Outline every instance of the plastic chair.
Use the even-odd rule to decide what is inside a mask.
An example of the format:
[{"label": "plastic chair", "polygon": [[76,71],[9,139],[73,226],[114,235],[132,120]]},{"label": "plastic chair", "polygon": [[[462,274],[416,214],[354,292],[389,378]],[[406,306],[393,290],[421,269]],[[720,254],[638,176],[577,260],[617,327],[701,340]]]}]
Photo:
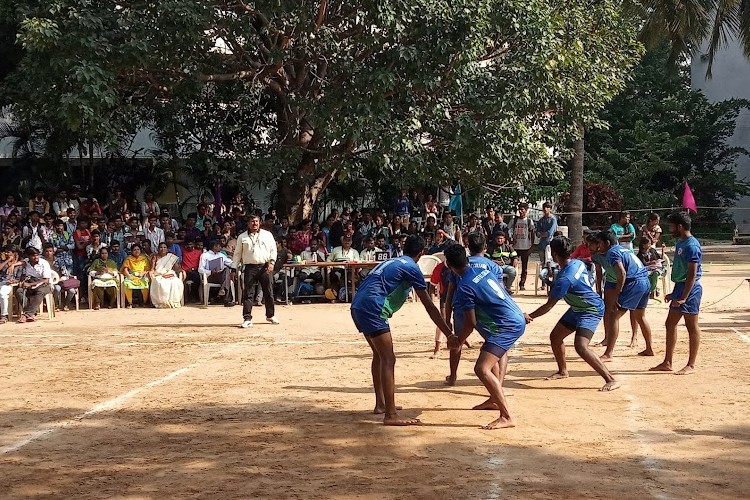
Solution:
[{"label": "plastic chair", "polygon": [[444,252],[438,252],[434,254],[432,254],[432,256],[437,257],[440,261],[441,262],[445,262],[446,258]]},{"label": "plastic chair", "polygon": [[663,257],[663,263],[664,273],[661,277],[663,295],[665,298],[667,294],[671,292],[671,261],[666,253],[665,253]]},{"label": "plastic chair", "polygon": [[[121,292],[122,284],[122,279],[121,275],[117,272],[115,272],[114,275],[117,282],[116,291],[116,305],[117,309],[121,309],[121,300],[122,296]],[[93,309],[93,275],[89,273],[90,278],[92,278],[88,280],[88,294],[89,300],[88,299],[89,309]],[[77,297],[81,294],[79,293]]]},{"label": "plastic chair", "polygon": [[[210,291],[211,288],[221,288],[222,284],[212,283],[208,283],[208,274],[201,273],[202,285],[199,289],[202,293],[204,306],[208,307]],[[231,280],[231,287],[229,291],[232,295],[233,302],[237,302],[236,297],[236,287],[234,281],[235,280]]]},{"label": "plastic chair", "polygon": [[[50,293],[46,294],[40,306],[39,312],[42,313],[45,306],[47,307],[48,317],[51,321],[55,316],[55,302],[54,295],[50,290]],[[60,280],[59,274],[54,269],[51,273],[51,278],[49,283],[51,291],[59,282]]]},{"label": "plastic chair", "polygon": [[442,262],[438,256],[434,255],[424,255],[418,260],[417,264],[426,280],[429,281],[435,268]]}]

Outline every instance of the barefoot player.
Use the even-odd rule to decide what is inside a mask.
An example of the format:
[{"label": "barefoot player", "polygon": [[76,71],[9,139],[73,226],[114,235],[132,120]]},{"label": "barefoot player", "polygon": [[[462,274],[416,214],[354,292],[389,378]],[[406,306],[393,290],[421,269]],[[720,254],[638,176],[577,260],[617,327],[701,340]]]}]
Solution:
[{"label": "barefoot player", "polygon": [[684,317],[685,323],[689,336],[689,357],[687,365],[675,374],[682,375],[694,373],[700,341],[699,313],[702,294],[702,286],[700,280],[702,273],[702,253],[700,243],[691,233],[691,220],[689,216],[678,213],[673,213],[668,218],[670,232],[677,239],[672,267],[671,279],[675,283],[673,292],[665,297],[665,301],[671,301],[670,307],[666,322],[666,349],[664,362],[650,370],[655,371],[672,371],[672,365],[677,333],[676,328],[679,321]]},{"label": "barefoot player", "polygon": [[522,312],[504,288],[502,283],[492,271],[470,266],[464,248],[455,246],[445,250],[446,263],[459,278],[456,286],[453,305],[455,323],[457,335],[452,335],[448,341],[451,349],[459,350],[475,327],[485,340],[475,367],[475,373],[491,395],[485,405],[493,405],[500,413],[498,418],[482,428],[486,430],[513,427],[514,423],[509,413],[502,386],[507,368],[507,352],[525,331],[526,322]]},{"label": "barefoot player", "polygon": [[564,379],[569,376],[566,363],[564,339],[575,331],[575,351],[606,381],[600,391],[612,391],[620,386],[594,351],[590,349],[589,344],[604,314],[604,301],[591,287],[585,264],[581,260],[569,259],[573,248],[569,238],[559,236],[552,239],[550,246],[552,257],[560,269],[551,289],[547,302],[529,315],[526,320],[530,321],[549,312],[559,300],[564,300],[570,307],[553,329],[550,335],[551,346],[558,365],[558,371],[546,380]]},{"label": "barefoot player", "polygon": [[426,290],[426,283],[422,272],[416,263],[424,253],[424,241],[421,237],[413,235],[408,237],[403,248],[404,256],[391,259],[379,264],[365,277],[352,301],[351,312],[356,327],[364,334],[373,354],[371,369],[376,399],[374,414],[385,414],[383,424],[401,426],[418,424],[419,420],[398,417],[395,402],[395,385],[394,374],[396,361],[388,319],[402,307],[412,287],[433,321],[447,337],[453,333],[433,303]]},{"label": "barefoot player", "polygon": [[[477,269],[490,271],[499,281],[503,287],[503,272],[501,267],[493,261],[485,257],[486,247],[486,241],[483,235],[476,233],[472,233],[467,237],[470,256],[468,259],[468,266]],[[453,296],[457,285],[458,279],[454,272],[450,274],[448,287],[446,297],[444,316],[449,326],[451,321]],[[450,373],[446,378],[446,385],[454,386],[457,378],[457,371],[461,356],[461,350],[454,349],[450,351],[450,359],[449,363]],[[469,346],[467,339],[467,346]]]},{"label": "barefoot player", "polygon": [[[610,231],[602,231],[596,235],[598,253],[605,256],[603,264],[607,272],[612,272],[616,277],[616,282],[612,283],[608,281],[604,286],[610,289],[616,305],[606,304],[605,313],[605,334],[607,342],[606,350],[600,358],[605,362],[611,361],[613,352],[619,335],[619,321],[626,312],[630,311],[634,319],[641,328],[645,337],[650,338],[651,334],[650,326],[645,316],[645,312],[650,294],[650,283],[648,279],[648,272],[640,260],[630,251],[619,245],[616,236]],[[649,355],[648,351],[642,351],[639,355]]]}]

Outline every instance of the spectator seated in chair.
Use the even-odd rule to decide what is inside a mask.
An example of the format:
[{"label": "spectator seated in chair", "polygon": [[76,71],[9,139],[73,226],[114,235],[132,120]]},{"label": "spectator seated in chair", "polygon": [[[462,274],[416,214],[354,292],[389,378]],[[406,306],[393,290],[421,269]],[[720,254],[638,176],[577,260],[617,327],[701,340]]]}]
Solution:
[{"label": "spectator seated in chair", "polygon": [[157,308],[179,308],[182,304],[184,293],[184,286],[181,275],[181,270],[177,256],[169,252],[165,242],[161,242],[158,246],[157,250],[151,258],[150,270],[150,295],[152,304]]},{"label": "spectator seated in chair", "polygon": [[[320,241],[316,238],[310,238],[310,246],[305,249],[301,254],[301,258],[306,263],[310,263],[325,262],[327,257],[325,249],[320,247]],[[303,282],[310,279],[314,285],[324,282],[321,269],[315,266],[310,267],[302,268],[299,273],[299,281]]]},{"label": "spectator seated in chair", "polygon": [[198,272],[202,275],[206,275],[208,283],[216,284],[220,285],[218,296],[223,302],[225,306],[230,306],[234,305],[234,291],[232,286],[233,272],[231,268],[232,260],[222,250],[222,243],[220,239],[216,239],[211,242],[210,250],[202,254],[200,258]]},{"label": "spectator seated in chair", "polygon": [[141,293],[142,301],[142,306],[146,306],[148,302],[150,282],[148,273],[152,270],[150,261],[146,256],[142,255],[140,243],[132,245],[131,255],[126,258],[120,271],[124,276],[123,284],[125,297],[127,302],[126,308],[132,308],[133,304],[133,291],[138,289]]},{"label": "spectator seated in chair", "polygon": [[652,298],[659,296],[658,284],[658,280],[664,275],[666,271],[663,264],[663,254],[660,256],[656,248],[652,247],[650,239],[643,237],[639,243],[639,249],[637,256],[647,270],[649,278],[651,294]]},{"label": "spectator seated in chair", "polygon": [[505,233],[501,231],[495,234],[494,239],[488,250],[488,254],[489,258],[497,263],[501,268],[503,272],[503,279],[506,289],[511,293],[511,289],[516,277],[517,273],[515,266],[518,256],[512,245],[507,242]]},{"label": "spectator seated in chair", "polygon": [[52,292],[50,285],[50,281],[52,277],[52,270],[48,262],[40,258],[40,253],[35,247],[29,247],[26,251],[27,258],[22,262],[20,282],[16,293],[20,304],[27,302],[18,321],[20,323],[33,322],[38,310],[46,295]]},{"label": "spectator seated in chair", "polygon": [[182,263],[181,267],[186,275],[186,301],[198,301],[198,288],[201,282],[199,270],[200,261],[203,251],[197,248],[194,240],[188,238],[185,242],[182,251]]},{"label": "spectator seated in chair", "polygon": [[10,245],[5,245],[0,254],[0,324],[8,323],[9,317],[9,313],[10,295],[13,290],[13,285],[19,281],[15,275],[15,270],[23,265],[23,261],[19,260],[14,247]]},{"label": "spectator seated in chair", "polygon": [[94,310],[99,310],[103,305],[111,309],[117,307],[117,294],[119,293],[118,266],[116,262],[110,258],[109,249],[105,248],[101,248],[98,253],[98,257],[94,260],[89,268],[89,276],[91,280],[92,292],[93,295],[90,299]]},{"label": "spectator seated in chair", "polygon": [[58,273],[59,279],[58,283],[51,286],[57,308],[67,311],[79,292],[81,281],[72,275],[72,264],[63,258],[59,258],[52,243],[44,243],[43,248],[42,257],[50,266],[52,270]]}]

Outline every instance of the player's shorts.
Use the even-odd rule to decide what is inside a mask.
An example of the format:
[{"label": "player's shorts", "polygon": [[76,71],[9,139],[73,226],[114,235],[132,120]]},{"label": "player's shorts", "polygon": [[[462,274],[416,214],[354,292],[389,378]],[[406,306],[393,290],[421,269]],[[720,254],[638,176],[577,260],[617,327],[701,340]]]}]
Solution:
[{"label": "player's shorts", "polygon": [[575,331],[576,336],[581,336],[586,337],[590,341],[603,317],[603,316],[599,314],[590,312],[577,312],[570,308],[561,318],[558,322],[570,330]]},{"label": "player's shorts", "polygon": [[481,350],[486,351],[498,357],[502,357],[516,342],[525,332],[526,325],[525,321],[512,328],[504,330],[496,335],[486,336],[482,335],[484,338],[484,343],[482,346]]},{"label": "player's shorts", "polygon": [[357,329],[367,337],[373,338],[384,334],[390,332],[390,327],[387,321],[381,317],[379,313],[374,310],[370,310],[356,309],[352,308],[351,311],[352,318]]},{"label": "player's shorts", "polygon": [[644,278],[627,280],[618,298],[618,307],[623,310],[641,310],[647,307],[650,294],[650,283],[647,277]]},{"label": "player's shorts", "polygon": [[604,289],[607,290],[616,288],[616,282],[606,281],[605,282]]},{"label": "player's shorts", "polygon": [[[700,281],[696,281],[685,303],[680,306],[669,306],[673,309],[679,309],[680,313],[695,315],[699,314],[702,295],[702,286]],[[674,289],[672,293],[672,297],[677,299],[681,298],[685,288],[685,282],[680,282],[674,284]]]}]

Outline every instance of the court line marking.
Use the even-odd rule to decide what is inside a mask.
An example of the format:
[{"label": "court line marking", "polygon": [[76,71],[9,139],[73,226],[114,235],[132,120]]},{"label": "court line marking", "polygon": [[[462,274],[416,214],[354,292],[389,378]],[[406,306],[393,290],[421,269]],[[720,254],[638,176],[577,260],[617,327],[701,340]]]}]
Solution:
[{"label": "court line marking", "polygon": [[750,336],[741,332],[741,331],[733,327],[731,329],[738,335],[740,339],[747,343],[750,343]]},{"label": "court line marking", "polygon": [[48,424],[17,441],[0,449],[0,456],[14,452],[57,431],[74,425],[86,418],[107,411],[117,409],[141,393],[150,389],[166,383],[198,366],[221,356],[238,347],[245,345],[245,342],[236,342],[212,354],[174,371],[158,379],[149,382],[113,398],[97,404],[86,411],[68,419]]},{"label": "court line marking", "polygon": [[[657,476],[661,469],[659,459],[654,457],[654,451],[651,445],[655,441],[648,434],[644,433],[642,427],[638,424],[637,416],[641,414],[641,406],[638,402],[636,397],[630,393],[625,392],[625,398],[628,403],[626,412],[628,424],[631,432],[635,437],[637,441],[639,449],[640,461],[646,473],[654,482],[658,481]],[[670,497],[663,491],[655,486],[647,486],[648,490],[652,497],[658,500],[668,500]],[[622,387],[623,391],[626,388]]]},{"label": "court line marking", "polygon": [[142,392],[165,383],[185,373],[199,364],[199,361],[190,365],[181,368],[170,373],[159,379],[154,380],[111,399],[98,404],[86,411],[69,419],[48,424],[22,439],[0,449],[0,455],[4,455],[18,450],[29,444],[42,438],[56,431],[70,426],[88,417],[113,409],[115,409]]}]

